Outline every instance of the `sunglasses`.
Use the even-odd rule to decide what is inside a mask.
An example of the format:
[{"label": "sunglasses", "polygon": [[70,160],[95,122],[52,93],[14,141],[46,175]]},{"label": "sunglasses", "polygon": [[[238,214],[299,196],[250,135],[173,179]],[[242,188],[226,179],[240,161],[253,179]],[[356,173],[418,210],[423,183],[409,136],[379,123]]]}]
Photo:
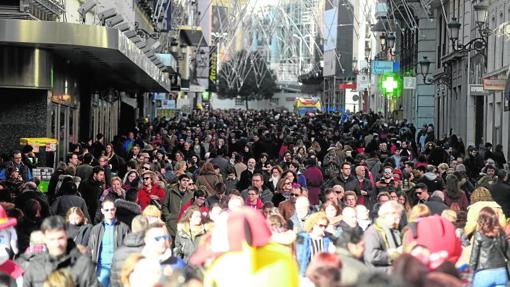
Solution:
[{"label": "sunglasses", "polygon": [[149,177],[144,177],[143,180],[148,180],[152,178]]},{"label": "sunglasses", "polygon": [[414,194],[419,195],[423,194],[421,193],[423,192],[417,192]]},{"label": "sunglasses", "polygon": [[301,194],[294,193],[289,194],[293,197],[299,197],[300,195]]},{"label": "sunglasses", "polygon": [[143,167],[144,170],[150,170],[150,167]]},{"label": "sunglasses", "polygon": [[155,241],[159,241],[164,240],[164,241],[169,240],[169,236],[167,235],[160,235],[162,236],[157,236],[153,237]]}]

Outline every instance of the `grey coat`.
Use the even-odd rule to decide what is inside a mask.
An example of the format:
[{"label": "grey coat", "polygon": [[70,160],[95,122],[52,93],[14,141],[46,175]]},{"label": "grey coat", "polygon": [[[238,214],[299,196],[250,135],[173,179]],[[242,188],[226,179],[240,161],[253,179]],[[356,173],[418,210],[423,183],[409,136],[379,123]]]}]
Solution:
[{"label": "grey coat", "polygon": [[23,287],[42,287],[48,276],[53,272],[60,269],[68,268],[75,284],[79,287],[98,287],[100,285],[96,277],[96,266],[91,260],[89,256],[81,254],[74,246],[75,246],[72,240],[68,240],[68,250],[65,255],[57,260],[51,258],[47,252],[36,255],[30,262],[23,276]]},{"label": "grey coat", "polygon": [[[100,250],[105,228],[103,222],[97,224],[93,227],[89,238],[88,247],[91,252],[92,256],[92,260],[96,263],[98,262],[100,254]],[[124,239],[129,232],[129,227],[125,224],[117,220],[115,223],[115,235],[114,247],[116,251],[122,245]]]},{"label": "grey coat", "polygon": [[372,267],[379,271],[386,272],[391,265],[391,260],[389,255],[387,251],[387,247],[385,242],[381,235],[377,230],[376,223],[367,228],[364,234],[365,247],[364,256],[364,261],[367,266]]}]

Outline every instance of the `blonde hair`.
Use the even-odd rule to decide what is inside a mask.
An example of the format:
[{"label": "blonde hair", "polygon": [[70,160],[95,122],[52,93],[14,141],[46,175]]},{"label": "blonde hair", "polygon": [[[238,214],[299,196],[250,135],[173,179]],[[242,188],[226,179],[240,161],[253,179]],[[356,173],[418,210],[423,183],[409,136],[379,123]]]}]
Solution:
[{"label": "blonde hair", "polygon": [[142,254],[138,253],[134,253],[134,254],[129,255],[122,265],[120,272],[120,280],[123,286],[129,287],[130,285],[129,278],[135,267],[138,262],[145,258]]},{"label": "blonde hair", "polygon": [[144,209],[142,214],[143,216],[147,216],[161,218],[161,211],[154,205],[147,205],[145,209]]},{"label": "blonde hair", "polygon": [[317,223],[321,221],[325,221],[329,223],[329,221],[325,213],[326,212],[318,212],[311,214],[308,219],[307,218],[304,224],[304,228],[303,229],[307,232],[311,232],[313,228]]},{"label": "blonde hair", "polygon": [[119,181],[122,186],[123,182],[121,178],[117,176],[113,176],[115,177],[112,177],[111,182],[115,181]]},{"label": "blonde hair", "polygon": [[65,216],[66,222],[67,223],[69,223],[69,219],[70,215],[74,213],[78,215],[83,218],[83,220],[82,224],[88,224],[88,220],[81,208],[77,207],[70,207],[66,213],[66,218]]},{"label": "blonde hair", "polygon": [[449,221],[455,224],[457,220],[457,213],[454,211],[450,209],[446,209],[441,213],[441,217],[445,218]]},{"label": "blonde hair", "polygon": [[76,286],[74,281],[71,275],[68,270],[62,269],[58,269],[50,274],[45,281],[43,286],[46,287],[74,287]]},{"label": "blonde hair", "polygon": [[411,210],[409,217],[409,222],[415,222],[420,218],[430,216],[431,214],[430,210],[428,206],[424,204],[416,204]]}]

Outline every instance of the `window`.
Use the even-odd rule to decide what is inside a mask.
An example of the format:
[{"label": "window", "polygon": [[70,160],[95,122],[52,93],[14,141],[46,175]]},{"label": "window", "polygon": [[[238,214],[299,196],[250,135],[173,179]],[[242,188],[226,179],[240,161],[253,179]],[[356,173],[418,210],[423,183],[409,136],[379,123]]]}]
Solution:
[{"label": "window", "polygon": [[270,101],[271,105],[272,104],[278,105],[279,103],[279,98],[271,98]]},{"label": "window", "polygon": [[238,106],[243,106],[244,104],[244,99],[240,98],[235,98],[235,105]]}]

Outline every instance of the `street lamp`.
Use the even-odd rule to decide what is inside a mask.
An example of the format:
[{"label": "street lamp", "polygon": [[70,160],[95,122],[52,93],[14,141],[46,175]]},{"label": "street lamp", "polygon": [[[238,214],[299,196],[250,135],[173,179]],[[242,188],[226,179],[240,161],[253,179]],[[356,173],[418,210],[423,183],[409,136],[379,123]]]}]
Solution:
[{"label": "street lamp", "polygon": [[450,32],[450,40],[451,40],[454,47],[455,47],[455,43],[458,41],[459,37],[459,33],[461,25],[461,23],[457,21],[457,19],[456,17],[452,17],[451,21],[447,24],[447,26]]},{"label": "street lamp", "polygon": [[[478,21],[484,18],[484,16],[480,15],[480,18],[477,18],[477,23],[479,32],[482,37],[475,38],[465,44],[459,44],[459,34],[460,28],[462,24],[458,22],[456,17],[452,17],[452,19],[447,25],[450,32],[450,39],[452,43],[452,47],[453,51],[462,53],[466,53],[472,51],[476,51],[483,54],[483,53],[487,46],[487,42],[486,37],[491,32],[483,28],[484,23]],[[480,14],[482,14],[483,7],[480,6],[476,9],[481,9]]]},{"label": "street lamp", "polygon": [[383,32],[380,37],[380,40],[381,48],[384,52],[385,51],[387,46],[386,45],[386,36]]},{"label": "street lamp", "polygon": [[387,37],[386,36],[386,40],[387,48],[391,51],[394,47],[396,41],[396,37],[394,33],[389,33]]},{"label": "street lamp", "polygon": [[449,65],[445,66],[445,71],[442,73],[436,76],[436,78],[431,80],[428,79],[428,75],[430,70],[430,66],[432,62],[430,60],[429,61],[427,56],[424,56],[422,60],[419,61],[420,69],[420,74],[422,75],[423,79],[423,83],[426,85],[431,85],[437,83],[439,83],[445,85],[450,88],[451,88],[451,68]]},{"label": "street lamp", "polygon": [[473,9],[475,12],[475,16],[476,22],[479,26],[481,25],[483,26],[487,21],[488,13],[488,9],[487,5],[480,3],[478,4],[473,5]]},{"label": "street lamp", "polygon": [[420,69],[420,73],[423,77],[424,83],[425,83],[427,75],[429,74],[430,67],[431,61],[427,59],[429,58],[426,56],[425,55],[421,61],[419,61]]}]

